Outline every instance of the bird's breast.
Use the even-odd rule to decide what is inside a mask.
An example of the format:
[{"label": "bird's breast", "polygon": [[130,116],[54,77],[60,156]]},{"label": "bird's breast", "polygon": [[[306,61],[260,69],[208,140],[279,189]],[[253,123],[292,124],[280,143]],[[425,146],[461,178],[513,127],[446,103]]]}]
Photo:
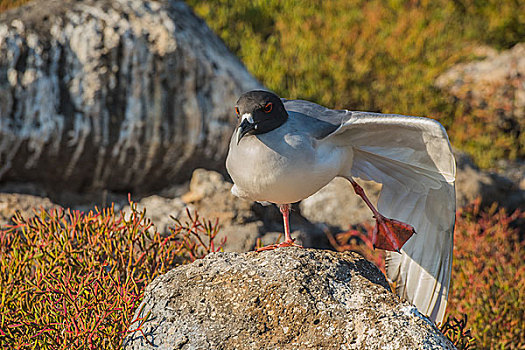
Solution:
[{"label": "bird's breast", "polygon": [[232,140],[226,164],[228,171],[236,186],[237,194],[242,193],[242,196],[257,201],[266,201],[279,204],[294,203],[310,196],[331,181],[338,173],[341,167],[342,157],[344,159],[343,150],[326,144],[319,144],[314,140],[300,134],[280,134],[271,132],[266,134],[242,138],[239,144]]}]

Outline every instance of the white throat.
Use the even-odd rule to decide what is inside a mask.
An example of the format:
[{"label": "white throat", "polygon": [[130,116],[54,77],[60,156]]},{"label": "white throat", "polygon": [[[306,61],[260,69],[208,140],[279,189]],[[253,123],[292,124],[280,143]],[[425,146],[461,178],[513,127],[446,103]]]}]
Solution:
[{"label": "white throat", "polygon": [[253,124],[254,122],[253,117],[251,113],[247,113],[243,114],[241,118],[242,118],[242,122],[243,121],[247,120],[250,124]]}]

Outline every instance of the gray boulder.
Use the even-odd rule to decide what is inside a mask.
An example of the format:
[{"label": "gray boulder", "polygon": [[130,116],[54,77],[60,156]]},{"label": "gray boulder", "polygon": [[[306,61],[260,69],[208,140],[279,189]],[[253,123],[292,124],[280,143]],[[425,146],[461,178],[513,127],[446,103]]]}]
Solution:
[{"label": "gray boulder", "polygon": [[525,165],[519,168],[516,163],[507,170],[502,167],[502,172],[486,171],[480,170],[473,162],[470,157],[463,153],[456,152],[457,169],[456,184],[456,194],[458,207],[464,206],[479,197],[481,201],[482,206],[489,206],[496,203],[510,211],[520,208],[525,208],[525,183],[523,180],[525,177]]},{"label": "gray boulder", "polygon": [[[373,220],[372,213],[363,200],[354,192],[353,188],[349,182],[342,178],[334,178],[329,184],[313,195],[303,200],[300,204],[301,214],[310,221],[316,223],[321,226],[327,226],[341,230],[347,230],[353,225],[361,224],[366,221],[372,224]],[[381,189],[381,185],[372,181],[363,181],[358,179],[359,184],[361,185],[372,202],[376,204]]]},{"label": "gray boulder", "polygon": [[401,301],[390,290],[384,277],[377,268],[357,254],[293,248],[285,248],[261,253],[215,253],[191,264],[179,267],[155,279],[147,288],[144,300],[134,317],[148,317],[141,328],[147,339],[138,331],[131,333],[125,341],[124,349],[305,349],[455,349],[452,345],[427,318],[406,302]]},{"label": "gray boulder", "polygon": [[243,91],[261,87],[240,62],[183,1],[101,0],[70,1],[56,0],[36,0],[25,6],[0,14],[0,181],[35,181],[52,189],[77,191],[99,189],[140,192],[149,192],[189,178],[193,169],[199,166],[222,170],[229,140],[235,120],[232,106]]},{"label": "gray boulder", "polygon": [[489,109],[496,110],[499,114],[501,127],[516,128],[525,128],[525,86],[524,82],[525,70],[525,43],[516,44],[512,49],[498,53],[491,50],[484,50],[487,57],[480,61],[457,64],[445,72],[436,79],[436,86],[446,91],[455,97],[462,100],[472,108]]},{"label": "gray boulder", "polygon": [[[521,181],[525,176],[522,165],[525,159],[525,42],[517,44],[511,49],[498,52],[492,49],[484,47],[478,48],[477,54],[485,59],[457,64],[453,66],[436,79],[435,85],[449,95],[451,104],[461,100],[461,108],[463,115],[463,124],[467,119],[472,125],[473,130],[466,131],[471,138],[486,138],[481,143],[492,142],[502,157],[515,161],[492,164],[486,162],[485,166],[491,165],[496,167],[499,174],[502,168],[516,170],[520,169]],[[463,142],[471,142],[463,135]]]}]

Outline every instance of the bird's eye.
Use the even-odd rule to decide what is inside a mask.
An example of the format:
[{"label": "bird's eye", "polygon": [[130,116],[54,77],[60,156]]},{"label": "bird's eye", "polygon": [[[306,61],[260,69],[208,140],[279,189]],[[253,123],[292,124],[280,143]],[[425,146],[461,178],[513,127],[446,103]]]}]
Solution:
[{"label": "bird's eye", "polygon": [[270,102],[266,104],[264,108],[264,112],[266,113],[270,113],[273,107],[273,104]]},{"label": "bird's eye", "polygon": [[237,116],[241,115],[240,114],[238,107],[235,107],[235,111]]}]

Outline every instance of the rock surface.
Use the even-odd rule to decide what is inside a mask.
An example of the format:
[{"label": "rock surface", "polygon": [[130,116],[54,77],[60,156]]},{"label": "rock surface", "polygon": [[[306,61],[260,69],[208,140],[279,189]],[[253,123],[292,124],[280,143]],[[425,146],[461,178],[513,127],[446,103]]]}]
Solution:
[{"label": "rock surface", "polygon": [[525,127],[525,43],[515,45],[512,49],[499,53],[489,52],[487,57],[481,61],[458,64],[441,75],[436,81],[436,85],[440,88],[448,90],[451,94],[481,108],[493,107],[501,112],[502,122],[506,117],[518,123],[522,131]]},{"label": "rock surface", "polygon": [[143,317],[150,313],[146,321],[141,327],[148,340],[147,342],[140,332],[133,332],[126,340],[124,349],[353,349],[454,349],[452,345],[430,321],[409,304],[401,301],[391,292],[383,275],[373,265],[356,254],[293,248],[285,248],[261,253],[215,253],[191,264],[179,267],[155,279],[147,288],[144,300],[135,317]]},{"label": "rock surface", "polygon": [[[459,127],[455,137],[462,139],[464,144],[469,143],[483,145],[485,152],[490,152],[493,145],[498,157],[521,161],[525,160],[525,43],[519,43],[509,50],[498,53],[489,49],[482,53],[486,58],[480,61],[457,64],[445,72],[436,79],[436,86],[451,95],[451,104],[461,100],[462,117],[457,115]],[[488,161],[485,166],[496,166]]]},{"label": "rock surface", "polygon": [[469,156],[463,153],[456,153],[457,170],[456,183],[456,199],[458,208],[467,205],[477,198],[481,198],[482,206],[490,206],[495,202],[511,211],[518,209],[525,209],[525,166],[518,167],[518,163],[514,162],[515,166],[511,169],[505,170],[500,173],[492,171],[481,171],[472,161]]},{"label": "rock surface", "polygon": [[39,182],[54,189],[83,190],[101,189],[122,191],[145,192],[156,190],[178,181],[186,181],[195,167],[222,169],[235,118],[231,108],[242,91],[261,87],[239,61],[183,1],[101,0],[72,1],[54,0],[36,0],[25,6],[0,14],[0,181],[14,180]]},{"label": "rock surface", "polygon": [[47,198],[27,194],[11,193],[0,193],[0,229],[5,225],[11,223],[11,219],[18,210],[25,219],[33,216],[35,212],[41,209],[46,210],[50,210],[55,208],[59,208],[59,206],[53,203]]}]

